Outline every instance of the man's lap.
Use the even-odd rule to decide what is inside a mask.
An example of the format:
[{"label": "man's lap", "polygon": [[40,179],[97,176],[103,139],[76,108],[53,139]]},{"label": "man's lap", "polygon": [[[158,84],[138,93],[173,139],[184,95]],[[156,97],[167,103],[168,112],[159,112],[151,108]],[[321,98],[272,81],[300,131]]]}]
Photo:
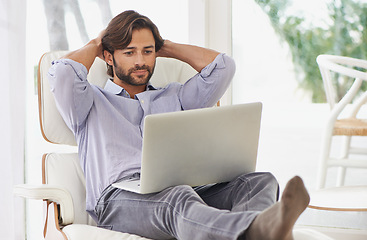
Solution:
[{"label": "man's lap", "polygon": [[[276,180],[271,174],[265,173],[253,173],[242,175],[230,182],[202,186],[193,188],[184,185],[169,188],[157,193],[143,195],[109,187],[101,197],[96,207],[96,213],[98,217],[99,225],[106,225],[114,230],[133,233],[152,238],[167,239],[173,236],[178,236],[182,239],[190,237],[185,236],[186,232],[194,230],[199,232],[218,233],[218,236],[231,236],[228,239],[242,232],[248,227],[259,212],[272,205],[277,199],[278,186]],[[231,225],[231,221],[237,222],[241,221],[240,229],[234,229]],[[262,199],[259,204],[259,199]]]}]

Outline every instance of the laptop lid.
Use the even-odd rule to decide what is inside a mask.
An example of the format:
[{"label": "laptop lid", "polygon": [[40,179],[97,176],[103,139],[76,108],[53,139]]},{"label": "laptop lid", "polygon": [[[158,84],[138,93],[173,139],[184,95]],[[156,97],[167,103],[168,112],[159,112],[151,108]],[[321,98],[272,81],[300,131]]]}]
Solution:
[{"label": "laptop lid", "polygon": [[242,174],[255,171],[260,127],[262,103],[253,103],[185,111],[150,115],[145,118],[143,142],[140,193],[146,193],[157,192],[169,187],[183,184],[192,186],[229,181]]}]

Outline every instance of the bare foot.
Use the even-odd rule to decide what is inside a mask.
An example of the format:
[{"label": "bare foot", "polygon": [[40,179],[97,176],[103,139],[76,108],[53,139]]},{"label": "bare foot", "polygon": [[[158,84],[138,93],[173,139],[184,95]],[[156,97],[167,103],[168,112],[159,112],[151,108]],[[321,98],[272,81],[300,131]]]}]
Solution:
[{"label": "bare foot", "polygon": [[309,196],[302,180],[300,177],[296,176],[288,182],[284,190],[280,201],[257,216],[246,232],[246,239],[279,240],[289,240],[293,239],[292,233],[293,227],[298,218],[308,205],[310,200]]}]

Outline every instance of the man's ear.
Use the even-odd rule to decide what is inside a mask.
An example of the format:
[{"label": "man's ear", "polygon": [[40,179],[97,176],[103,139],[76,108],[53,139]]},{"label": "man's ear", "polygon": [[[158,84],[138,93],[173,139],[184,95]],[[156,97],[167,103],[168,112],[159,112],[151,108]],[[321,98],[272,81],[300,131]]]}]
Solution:
[{"label": "man's ear", "polygon": [[113,55],[109,52],[106,50],[104,50],[104,56],[106,63],[112,66],[113,66]]}]

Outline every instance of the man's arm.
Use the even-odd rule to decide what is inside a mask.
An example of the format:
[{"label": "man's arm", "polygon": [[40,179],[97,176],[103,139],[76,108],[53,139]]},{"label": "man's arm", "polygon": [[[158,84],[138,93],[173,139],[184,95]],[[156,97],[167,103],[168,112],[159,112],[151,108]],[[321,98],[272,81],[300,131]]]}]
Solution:
[{"label": "man's arm", "polygon": [[83,47],[67,54],[60,59],[53,62],[53,64],[49,71],[48,77],[49,79],[51,90],[54,95],[56,104],[59,111],[65,122],[74,133],[77,131],[77,127],[82,125],[86,118],[91,108],[93,101],[93,93],[89,84],[87,81],[87,75],[96,57],[101,57],[102,53],[101,36],[103,36],[103,31],[98,37],[92,40]]},{"label": "man's arm", "polygon": [[219,54],[219,52],[213,50],[200,47],[191,45],[181,44],[175,43],[168,40],[165,40],[163,47],[157,52],[157,57],[161,57],[174,58],[182,61],[187,63],[191,66],[197,71],[199,72],[210,63],[214,61],[214,60]]},{"label": "man's arm", "polygon": [[62,57],[62,58],[66,59],[70,59],[74,61],[78,62],[82,64],[86,67],[88,72],[92,65],[96,57],[101,57],[99,58],[104,59],[102,53],[102,45],[101,41],[103,34],[104,36],[104,31],[102,31],[97,38],[93,39],[86,44],[86,45],[79,49],[71,52]]},{"label": "man's arm", "polygon": [[213,106],[222,96],[228,87],[232,79],[235,72],[235,64],[232,58],[231,58],[225,54],[221,54],[213,50],[195,46],[175,43],[166,40],[163,46],[157,53],[157,57],[165,57],[178,59],[191,65],[198,73],[187,81],[181,88],[179,94],[179,98],[181,103],[182,109],[186,110]]}]

